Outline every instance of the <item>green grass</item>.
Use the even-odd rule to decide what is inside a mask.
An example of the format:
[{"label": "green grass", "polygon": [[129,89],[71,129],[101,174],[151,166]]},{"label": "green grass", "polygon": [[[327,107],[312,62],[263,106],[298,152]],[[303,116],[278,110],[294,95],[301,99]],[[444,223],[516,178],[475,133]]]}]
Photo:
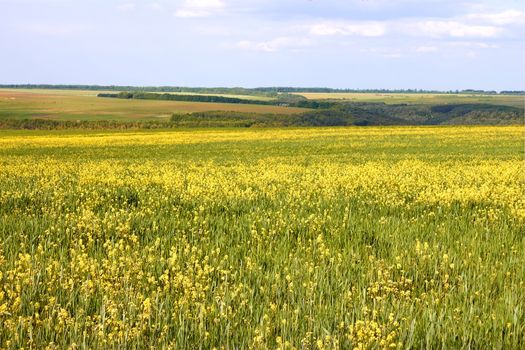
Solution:
[{"label": "green grass", "polygon": [[201,349],[349,349],[360,345],[364,348],[522,349],[525,344],[525,225],[524,126],[485,127],[369,127],[281,129],[230,129],[134,131],[36,131],[0,130],[0,343],[3,348],[143,349],[148,348]]},{"label": "green grass", "polygon": [[[250,95],[228,94],[213,94],[203,93],[183,92],[167,92],[168,94],[181,95],[192,95],[213,96],[218,96],[230,98],[235,98],[251,100],[265,101],[269,101],[274,99],[275,98],[266,96]],[[162,94],[167,93],[165,92],[157,92],[155,93]]]},{"label": "green grass", "polygon": [[38,118],[62,120],[118,120],[122,121],[137,120],[167,120],[175,113],[185,113],[209,111],[226,111],[287,114],[299,113],[306,110],[299,108],[288,108],[276,106],[230,104],[226,103],[210,103],[167,101],[126,100],[98,98],[95,96],[101,91],[62,90],[15,89],[0,89],[0,118],[19,119]]},{"label": "green grass", "polygon": [[394,93],[294,93],[306,97],[309,99],[326,99],[345,100],[359,102],[383,102],[389,104],[399,104],[403,103],[412,104],[426,104],[469,103],[482,103],[511,106],[516,107],[523,107],[525,102],[524,96],[514,95],[498,95],[454,94],[442,94],[416,93],[412,94]]}]

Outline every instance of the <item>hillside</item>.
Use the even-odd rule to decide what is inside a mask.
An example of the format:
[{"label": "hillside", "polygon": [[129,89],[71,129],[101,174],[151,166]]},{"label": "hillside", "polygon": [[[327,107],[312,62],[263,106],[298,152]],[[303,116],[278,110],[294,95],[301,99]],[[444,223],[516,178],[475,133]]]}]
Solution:
[{"label": "hillside", "polygon": [[[273,97],[265,96],[175,92],[163,92],[83,90],[68,89],[64,90],[40,89],[0,89],[0,129],[102,129],[202,127],[281,127],[336,126],[399,125],[445,125],[449,124],[480,125],[523,124],[524,109],[517,102],[522,96],[479,95],[441,94],[435,98],[423,94],[391,94],[361,93],[357,101],[346,98],[314,99],[291,93],[280,93]],[[392,98],[405,99],[407,103],[392,103]],[[376,100],[382,96],[383,100]]]}]

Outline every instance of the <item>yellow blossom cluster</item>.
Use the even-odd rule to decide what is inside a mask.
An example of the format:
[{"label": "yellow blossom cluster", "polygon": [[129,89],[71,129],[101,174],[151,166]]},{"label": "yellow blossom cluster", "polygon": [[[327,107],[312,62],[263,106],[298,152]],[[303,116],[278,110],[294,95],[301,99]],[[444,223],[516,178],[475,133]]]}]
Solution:
[{"label": "yellow blossom cluster", "polygon": [[525,177],[523,158],[523,127],[355,128],[179,131],[78,133],[74,132],[3,132],[0,142],[0,349],[41,348],[286,349],[513,348],[525,347],[525,285]]}]

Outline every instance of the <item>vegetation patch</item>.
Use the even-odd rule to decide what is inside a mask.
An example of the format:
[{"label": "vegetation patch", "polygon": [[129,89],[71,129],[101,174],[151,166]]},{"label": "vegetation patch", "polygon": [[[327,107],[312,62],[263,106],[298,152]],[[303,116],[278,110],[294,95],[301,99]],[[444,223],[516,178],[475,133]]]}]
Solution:
[{"label": "vegetation patch", "polygon": [[0,343],[3,348],[170,349],[334,349],[489,348],[522,349],[525,342],[525,277],[525,210],[523,172],[523,126],[396,127],[353,128],[223,129],[154,131],[40,131],[0,130]]}]

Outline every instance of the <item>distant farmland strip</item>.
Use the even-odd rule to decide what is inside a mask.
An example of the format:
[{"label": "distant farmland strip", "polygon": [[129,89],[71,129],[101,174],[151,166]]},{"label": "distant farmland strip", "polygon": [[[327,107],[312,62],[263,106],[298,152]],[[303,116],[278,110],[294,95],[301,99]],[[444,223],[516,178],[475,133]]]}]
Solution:
[{"label": "distant farmland strip", "polygon": [[168,120],[174,114],[180,114],[211,111],[224,111],[289,115],[307,111],[307,109],[269,105],[225,103],[208,103],[185,101],[170,101],[108,98],[97,98],[93,91],[29,90],[14,90],[0,89],[0,120],[40,119],[61,120],[89,120],[93,121],[100,120],[132,121],[153,120]]},{"label": "distant farmland strip", "polygon": [[[265,127],[398,125],[481,124],[523,124],[523,107],[516,107],[478,102],[474,103],[402,103],[394,104],[379,102],[329,101],[308,101],[303,97],[285,94],[270,102],[256,100],[247,96],[228,96],[127,92],[116,94],[109,91],[100,92],[99,95],[114,98],[97,98],[93,91],[67,90],[0,90],[0,129],[101,129],[203,127]],[[298,105],[314,107],[308,109],[295,107]]]},{"label": "distant farmland strip", "polygon": [[307,100],[299,96],[285,94],[274,100],[261,100],[230,97],[215,95],[203,95],[175,94],[165,93],[161,94],[157,93],[137,92],[122,92],[118,93],[101,93],[96,96],[100,97],[126,99],[166,100],[171,101],[199,102],[208,103],[222,103],[243,104],[270,105],[284,107],[291,107],[317,109],[323,109],[330,108],[336,105],[336,102]]},{"label": "distant farmland strip", "polygon": [[223,96],[215,95],[205,95],[175,94],[166,93],[162,94],[156,93],[149,93],[137,92],[133,93],[129,92],[122,92],[118,93],[100,93],[96,96],[110,98],[133,99],[162,100],[193,102],[222,103],[247,104],[272,105],[276,104],[272,101],[267,101]]}]

